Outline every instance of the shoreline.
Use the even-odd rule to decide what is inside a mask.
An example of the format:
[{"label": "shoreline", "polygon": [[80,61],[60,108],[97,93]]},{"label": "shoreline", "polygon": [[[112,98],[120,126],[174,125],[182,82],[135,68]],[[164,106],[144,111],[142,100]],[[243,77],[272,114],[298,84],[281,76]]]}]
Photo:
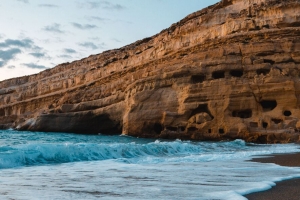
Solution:
[{"label": "shoreline", "polygon": [[[245,197],[249,200],[280,200],[284,199],[295,200],[299,200],[300,198],[300,177],[298,178],[297,178],[276,182],[276,186],[275,186],[268,190],[260,192],[253,193],[243,196]],[[273,163],[278,165],[290,167],[300,167],[300,153],[293,153],[289,154],[274,154],[269,156],[251,159],[250,162]]]}]

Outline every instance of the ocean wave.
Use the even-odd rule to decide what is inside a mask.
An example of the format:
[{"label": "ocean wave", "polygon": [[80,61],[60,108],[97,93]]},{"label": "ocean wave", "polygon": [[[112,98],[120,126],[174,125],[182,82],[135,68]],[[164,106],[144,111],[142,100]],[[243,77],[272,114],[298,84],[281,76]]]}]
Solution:
[{"label": "ocean wave", "polygon": [[[156,140],[156,141],[144,144],[142,143],[136,143],[135,141],[124,143],[115,142],[103,143],[67,143],[69,142],[61,143],[36,143],[22,144],[11,146],[0,146],[0,168],[8,168],[22,166],[27,166],[43,164],[51,164],[71,162],[100,160],[117,159],[126,162],[138,162],[137,158],[143,161],[148,160],[153,157],[152,162],[159,162],[154,160],[159,157],[161,162],[166,159],[171,159],[175,157],[187,157],[187,156],[204,154],[212,150],[211,148],[217,150],[218,148],[212,146],[218,143],[212,143],[208,145],[204,143],[184,142],[179,140],[173,141],[164,141]],[[225,146],[238,149],[245,147],[245,143],[241,141],[233,141],[235,142],[222,143],[224,144],[219,143],[219,150],[222,145],[225,150]],[[125,159],[132,159],[129,161],[123,160]]]},{"label": "ocean wave", "polygon": [[145,144],[138,144],[134,142],[126,143],[99,144],[93,143],[76,143],[78,144],[66,143],[62,144],[58,143],[34,144],[25,144],[13,146],[14,147],[4,146],[0,147],[0,168],[7,168],[21,166],[27,166],[41,164],[46,164],[61,163],[81,161],[103,160],[125,158],[137,158],[145,156],[163,157],[168,156],[175,156],[199,153],[201,153],[201,146],[199,146],[192,144],[175,141],[176,142],[156,142]]},{"label": "ocean wave", "polygon": [[292,144],[286,145],[265,145],[249,144],[242,140],[218,142],[200,142],[176,140],[172,141],[160,139],[156,140],[142,139],[130,137],[97,135],[93,136],[56,133],[28,132],[8,131],[2,131],[0,134],[0,168],[8,168],[26,166],[54,164],[85,161],[90,161],[113,160],[117,162],[142,164],[170,162],[208,162],[235,159],[249,159],[249,156],[276,153],[282,153],[299,151],[298,146]]}]

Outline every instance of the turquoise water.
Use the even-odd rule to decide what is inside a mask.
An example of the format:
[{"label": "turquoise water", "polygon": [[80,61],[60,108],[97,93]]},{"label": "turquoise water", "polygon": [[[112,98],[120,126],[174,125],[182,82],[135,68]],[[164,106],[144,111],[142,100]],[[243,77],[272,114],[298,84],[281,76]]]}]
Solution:
[{"label": "turquoise water", "polygon": [[300,177],[300,168],[283,167],[273,164],[265,164],[246,161],[254,157],[276,153],[283,153],[300,152],[299,148],[296,144],[278,145],[264,145],[248,144],[241,140],[229,142],[197,142],[176,140],[174,141],[141,139],[124,136],[82,135],[57,133],[27,132],[19,132],[12,130],[0,131],[0,199],[245,199],[242,195],[271,188],[278,181],[296,177]]}]

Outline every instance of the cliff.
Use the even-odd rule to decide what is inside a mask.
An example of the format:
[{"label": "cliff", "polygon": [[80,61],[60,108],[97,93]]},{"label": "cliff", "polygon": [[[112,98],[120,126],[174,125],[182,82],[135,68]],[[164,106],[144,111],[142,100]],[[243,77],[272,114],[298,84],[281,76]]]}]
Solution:
[{"label": "cliff", "polygon": [[121,133],[133,136],[159,138],[175,138],[201,140],[243,139],[250,142],[267,143],[299,142],[300,115],[300,0],[224,0],[219,3],[192,14],[156,35],[139,41],[119,49],[112,50],[77,61],[62,64],[34,75],[11,79],[0,82],[0,123],[2,128],[13,128],[21,130],[86,133]]}]

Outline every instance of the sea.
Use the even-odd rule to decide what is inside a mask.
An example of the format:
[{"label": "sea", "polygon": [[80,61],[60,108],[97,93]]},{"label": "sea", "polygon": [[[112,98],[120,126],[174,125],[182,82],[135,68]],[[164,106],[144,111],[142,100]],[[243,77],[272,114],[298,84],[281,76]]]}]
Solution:
[{"label": "sea", "polygon": [[278,181],[300,177],[300,168],[285,167],[274,164],[251,162],[252,158],[267,156],[276,153],[287,153],[300,152],[299,145],[293,144],[284,144],[264,145],[247,143],[242,140],[215,142],[185,141],[177,140],[143,139],[120,135],[109,136],[105,135],[85,135],[65,133],[27,132],[11,130],[1,130],[0,135],[0,199],[28,200],[43,199],[56,200],[83,199],[110,199],[115,200],[154,199],[229,200],[242,200],[246,199],[243,195],[255,192],[267,190],[276,185]]}]

